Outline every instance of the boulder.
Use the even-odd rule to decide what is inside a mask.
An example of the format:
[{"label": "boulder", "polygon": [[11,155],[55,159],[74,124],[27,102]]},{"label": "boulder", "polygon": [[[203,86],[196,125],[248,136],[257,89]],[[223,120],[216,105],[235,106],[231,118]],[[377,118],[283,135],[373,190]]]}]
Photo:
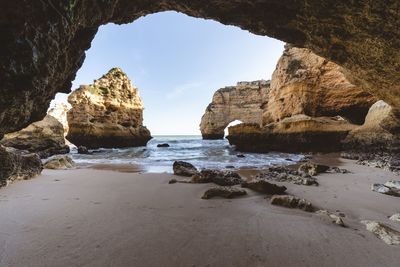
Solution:
[{"label": "boulder", "polygon": [[69,129],[67,137],[69,141],[77,146],[84,146],[90,149],[96,149],[101,147],[110,148],[144,146],[151,138],[149,130],[143,126],[143,104],[139,96],[138,89],[132,85],[126,74],[120,68],[114,68],[90,85],[82,85],[67,98],[72,107],[67,114]]},{"label": "boulder", "polygon": [[157,147],[162,148],[170,147],[171,146],[167,143],[162,143],[164,144],[157,144]]},{"label": "boulder", "polygon": [[393,221],[400,222],[400,213],[395,213],[397,214],[393,214],[392,217],[391,215],[389,219]]},{"label": "boulder", "polygon": [[273,205],[282,206],[288,208],[294,208],[303,210],[308,212],[312,212],[314,209],[311,203],[304,199],[301,199],[297,197],[289,195],[274,195],[271,199],[271,204]]},{"label": "boulder", "polygon": [[361,223],[365,225],[367,230],[371,232],[386,243],[386,244],[391,245],[400,245],[400,232],[391,228],[390,227],[378,222],[374,221],[366,220],[361,221]]},{"label": "boulder", "polygon": [[262,106],[265,100],[269,90],[269,81],[260,80],[262,81],[246,82],[240,82],[235,86],[233,86],[222,88],[216,91],[213,96],[212,101],[207,107],[200,123],[200,129],[203,139],[224,139],[224,130],[232,121],[239,120],[246,123],[255,123],[261,125],[262,121],[262,115],[263,111]]},{"label": "boulder", "polygon": [[78,154],[91,154],[87,148],[88,147],[82,146],[78,146],[77,150],[78,152]]},{"label": "boulder", "polygon": [[290,168],[282,166],[277,166],[279,167],[270,167],[265,171],[258,174],[253,178],[258,179],[264,179],[279,182],[288,182],[293,183],[299,185],[304,185],[309,186],[313,185],[318,186],[318,184],[317,179],[307,174],[299,172],[300,171],[290,169]]},{"label": "boulder", "polygon": [[16,180],[25,180],[30,179],[40,174],[43,168],[40,158],[37,154],[31,153],[27,153],[12,148],[8,148],[0,145],[0,187],[6,186]]},{"label": "boulder", "polygon": [[307,174],[311,176],[313,176],[317,175],[321,173],[327,172],[330,168],[329,166],[318,164],[310,162],[306,162],[306,163],[301,164],[298,169],[299,172],[302,173]]},{"label": "boulder", "polygon": [[181,161],[175,161],[173,164],[173,170],[174,174],[180,176],[184,176],[191,177],[191,176],[199,174],[199,173],[195,166],[187,162]]},{"label": "boulder", "polygon": [[245,195],[247,194],[246,190],[234,187],[226,187],[221,186],[217,187],[214,187],[207,190],[202,197],[202,199],[208,199],[216,197],[228,198],[229,199]]},{"label": "boulder", "polygon": [[389,187],[383,184],[380,184],[376,183],[371,186],[371,190],[379,193],[393,196],[400,197],[400,190],[396,188]]},{"label": "boulder", "polygon": [[263,127],[253,124],[239,124],[228,128],[229,135],[227,137],[231,145],[235,145],[237,150],[241,151],[258,152],[280,151],[289,152],[332,152],[341,150],[341,143],[350,131],[357,127],[340,117],[317,117],[315,118],[304,115],[296,115],[292,117],[287,118],[275,123],[271,123]]},{"label": "boulder", "polygon": [[70,169],[75,167],[75,164],[73,160],[69,156],[63,155],[59,155],[54,157],[53,157],[45,162],[44,164],[44,168],[47,169],[54,169],[58,170],[63,169]]},{"label": "boulder", "polygon": [[279,195],[284,194],[287,188],[284,186],[279,186],[275,184],[273,184],[261,179],[254,179],[251,181],[246,181],[242,183],[242,187],[247,188],[248,188],[259,193],[271,195]]},{"label": "boulder", "polygon": [[64,137],[64,129],[62,124],[58,120],[48,114],[42,121],[36,122],[23,129],[20,131],[8,134],[4,136],[0,143],[5,146],[27,151],[38,154],[42,158],[46,158],[56,154],[64,154],[69,153],[69,146],[66,145]]},{"label": "boulder", "polygon": [[238,174],[232,171],[222,170],[213,170],[205,169],[201,171],[200,175],[204,181],[210,181],[218,185],[223,186],[231,186],[241,184],[243,181],[242,177]]}]

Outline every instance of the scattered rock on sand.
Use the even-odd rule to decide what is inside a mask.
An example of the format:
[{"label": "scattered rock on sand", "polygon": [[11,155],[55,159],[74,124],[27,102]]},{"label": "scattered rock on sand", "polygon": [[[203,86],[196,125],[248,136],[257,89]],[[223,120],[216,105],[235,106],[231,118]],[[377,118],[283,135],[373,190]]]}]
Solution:
[{"label": "scattered rock on sand", "polygon": [[393,187],[389,187],[383,184],[378,184],[376,183],[371,186],[371,190],[379,193],[393,196],[400,197],[400,189],[397,189]]},{"label": "scattered rock on sand", "polygon": [[300,171],[293,170],[289,168],[281,166],[277,166],[279,167],[271,167],[267,169],[267,171],[260,173],[255,176],[256,179],[263,179],[275,181],[280,182],[289,182],[300,185],[318,185],[316,178],[310,176],[310,175],[303,173],[298,172]]},{"label": "scattered rock on sand", "polygon": [[300,209],[308,212],[312,212],[314,210],[312,204],[304,199],[301,199],[297,197],[289,195],[274,195],[271,199],[271,204],[274,205],[283,206],[283,207]]},{"label": "scattered rock on sand", "polygon": [[400,190],[400,181],[391,180],[391,181],[386,182],[384,185],[390,188],[396,189]]},{"label": "scattered rock on sand", "polygon": [[284,186],[279,186],[275,184],[273,184],[261,179],[255,179],[249,182],[246,181],[242,183],[242,187],[251,189],[252,190],[261,193],[271,195],[278,195],[282,194],[288,189]]},{"label": "scattered rock on sand", "polygon": [[350,173],[350,171],[346,169],[342,169],[338,167],[329,167],[329,169],[325,172],[332,173],[338,173],[345,174]]},{"label": "scattered rock on sand", "polygon": [[44,163],[44,168],[47,169],[68,169],[76,167],[74,162],[69,156],[63,155],[58,155],[60,156],[56,156],[48,160]]},{"label": "scattered rock on sand", "polygon": [[201,173],[202,179],[211,181],[212,182],[218,185],[223,186],[231,186],[240,184],[244,181],[243,180],[240,175],[232,171],[220,170],[215,170],[205,169],[201,171]]},{"label": "scattered rock on sand", "polygon": [[400,222],[400,213],[397,213],[393,215],[389,218],[390,220]]},{"label": "scattered rock on sand", "polygon": [[298,169],[299,172],[307,174],[311,176],[314,176],[320,173],[322,173],[328,171],[330,167],[325,165],[317,164],[309,162],[308,162],[301,164]]},{"label": "scattered rock on sand", "polygon": [[400,245],[400,232],[397,231],[381,223],[374,221],[365,220],[360,222],[365,225],[367,230],[373,233],[379,238],[383,240],[386,244],[391,245]]},{"label": "scattered rock on sand", "polygon": [[170,184],[174,184],[178,182],[178,180],[176,179],[171,179],[168,183]]},{"label": "scattered rock on sand", "polygon": [[325,218],[334,223],[340,226],[345,227],[345,225],[341,216],[334,213],[330,212],[326,210],[319,210],[315,212],[315,213],[323,218]]},{"label": "scattered rock on sand", "polygon": [[181,176],[185,176],[190,177],[194,175],[199,174],[198,170],[190,163],[182,161],[175,161],[173,164],[173,171],[175,175]]},{"label": "scattered rock on sand", "polygon": [[164,148],[169,147],[171,146],[167,143],[163,143],[161,144],[157,144],[158,149],[159,148]]},{"label": "scattered rock on sand", "polygon": [[78,146],[77,151],[78,149],[78,154],[90,154],[89,149],[88,151],[87,147],[83,146]]},{"label": "scattered rock on sand", "polygon": [[232,187],[221,186],[217,187],[214,187],[207,190],[202,197],[202,199],[209,199],[214,197],[233,198],[240,196],[246,195],[247,194],[246,190],[235,187]]}]

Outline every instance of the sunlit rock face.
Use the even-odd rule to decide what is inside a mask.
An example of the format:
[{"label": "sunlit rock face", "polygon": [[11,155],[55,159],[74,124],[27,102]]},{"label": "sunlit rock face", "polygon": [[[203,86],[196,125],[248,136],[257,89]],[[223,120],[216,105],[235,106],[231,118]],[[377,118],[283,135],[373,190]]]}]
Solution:
[{"label": "sunlit rock face", "polygon": [[239,120],[245,123],[255,123],[260,125],[262,124],[263,102],[267,97],[270,85],[269,81],[259,80],[261,81],[247,82],[239,82],[236,86],[232,86],[219,89],[214,94],[212,101],[206,109],[201,121],[200,128],[203,138],[204,139],[222,139],[224,136],[224,130],[232,121]]},{"label": "sunlit rock face", "polygon": [[312,117],[331,116],[341,116],[353,123],[358,124],[362,124],[370,107],[377,99],[362,89],[350,83],[345,77],[343,68],[334,63],[315,54],[308,49],[294,47],[286,45],[285,50],[278,63],[271,80],[271,87],[263,118],[264,125],[273,122],[277,122],[287,117],[302,114]]},{"label": "sunlit rock face", "polygon": [[364,124],[351,131],[344,141],[343,140],[345,150],[350,150],[375,153],[381,151],[385,151],[399,153],[400,151],[400,136],[395,129],[400,127],[400,125],[397,119],[393,114],[393,108],[381,100],[371,106],[365,120]]},{"label": "sunlit rock face", "polygon": [[111,22],[119,24],[131,22],[142,16],[160,11],[175,10],[196,17],[213,19],[229,25],[236,25],[257,34],[270,36],[293,44],[298,47],[306,47],[318,54],[339,64],[348,70],[346,76],[352,83],[362,87],[385,101],[396,109],[400,107],[400,34],[400,23],[399,16],[400,4],[399,0],[351,1],[323,0],[319,1],[266,0],[260,1],[239,0],[235,1],[221,0],[193,0],[189,1],[173,0],[140,0],[136,1],[120,0],[95,1],[90,0],[28,1],[1,1],[0,30],[1,34],[0,51],[0,134],[19,130],[31,123],[43,119],[49,104],[57,92],[70,92],[71,82],[84,60],[86,51],[95,35],[99,26]]},{"label": "sunlit rock face", "polygon": [[67,118],[67,113],[70,108],[69,106],[63,103],[57,103],[55,106],[48,110],[47,114],[50,115],[58,120],[62,125],[64,129],[64,136],[66,136],[68,132],[69,128]]},{"label": "sunlit rock face", "polygon": [[43,120],[33,123],[27,127],[17,132],[6,134],[0,143],[5,146],[27,151],[38,154],[42,158],[46,158],[56,154],[65,154],[69,152],[70,148],[66,145],[64,137],[64,129],[62,124],[56,119],[50,115],[47,115]]},{"label": "sunlit rock face", "polygon": [[68,101],[72,107],[67,114],[69,129],[67,139],[76,146],[84,146],[88,148],[98,148],[102,147],[107,148],[143,146],[151,139],[150,133],[148,129],[142,125],[143,121],[143,104],[139,96],[138,89],[132,85],[130,80],[122,70],[118,68],[113,68],[105,75],[90,85],[83,85],[69,96]]}]

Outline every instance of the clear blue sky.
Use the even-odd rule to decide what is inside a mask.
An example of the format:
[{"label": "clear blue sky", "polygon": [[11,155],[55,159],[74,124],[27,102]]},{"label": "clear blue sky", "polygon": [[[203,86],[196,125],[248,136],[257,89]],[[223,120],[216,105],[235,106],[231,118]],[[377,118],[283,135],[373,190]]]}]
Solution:
[{"label": "clear blue sky", "polygon": [[[236,27],[223,25],[214,21],[194,18],[175,12],[163,12],[144,17],[130,24],[122,25],[109,24],[101,27],[92,43],[92,47],[88,50],[85,62],[79,71],[73,84],[73,89],[78,88],[80,84],[89,84],[113,67],[120,67],[140,90],[140,94],[145,105],[144,118],[144,124],[149,128],[153,135],[168,134],[200,134],[199,127],[200,119],[214,92],[224,86],[235,85],[237,81],[249,81],[261,79],[269,79],[283,50],[283,43],[277,40],[262,36],[255,35]],[[58,94],[57,101],[65,101],[66,95]]]}]

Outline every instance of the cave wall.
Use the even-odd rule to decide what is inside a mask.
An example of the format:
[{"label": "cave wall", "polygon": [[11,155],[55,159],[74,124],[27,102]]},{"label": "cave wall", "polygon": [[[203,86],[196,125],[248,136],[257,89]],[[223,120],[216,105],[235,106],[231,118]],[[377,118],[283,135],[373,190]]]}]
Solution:
[{"label": "cave wall", "polygon": [[254,123],[260,125],[262,124],[263,106],[263,102],[269,97],[267,97],[270,86],[270,81],[259,80],[261,81],[245,82],[239,82],[236,86],[232,86],[219,89],[214,94],[211,102],[206,109],[200,124],[200,129],[203,139],[222,139],[224,136],[224,130],[230,123],[236,120],[240,120],[244,123]]},{"label": "cave wall", "polygon": [[369,91],[395,108],[395,114],[400,106],[400,21],[400,0],[360,0],[356,1],[340,0],[262,0],[255,1],[243,0],[232,1],[224,0],[193,0],[189,1],[167,0],[156,1],[152,0],[73,0],[47,1],[14,0],[16,1],[0,1],[0,135],[21,129],[32,122],[40,120],[45,116],[48,105],[57,92],[69,93],[71,87],[71,83],[82,63],[99,26],[111,22],[120,24],[131,22],[142,16],[160,11],[175,10],[195,17],[213,19],[225,24],[235,25],[260,35],[267,35],[293,44],[299,47],[307,47],[319,55],[336,62],[347,70],[346,75],[351,82]]}]

